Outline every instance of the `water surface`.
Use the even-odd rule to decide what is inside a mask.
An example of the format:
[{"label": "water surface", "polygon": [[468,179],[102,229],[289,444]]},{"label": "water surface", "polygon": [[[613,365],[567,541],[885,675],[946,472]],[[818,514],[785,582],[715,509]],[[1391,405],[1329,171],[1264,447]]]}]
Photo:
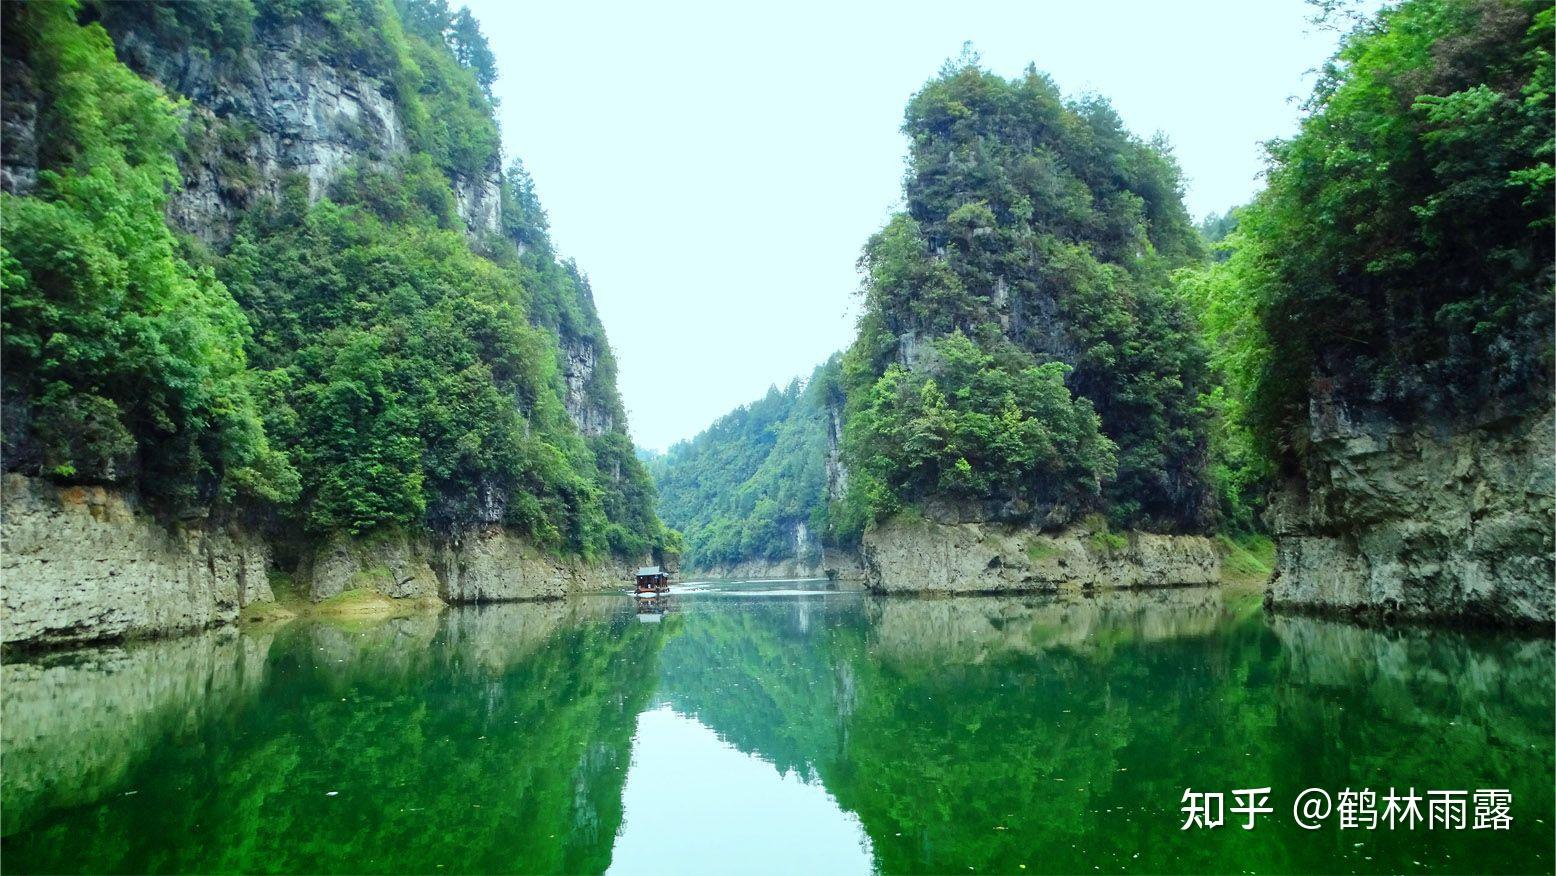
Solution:
[{"label": "water surface", "polygon": [[[1254,601],[1200,588],[1051,598],[877,599],[810,581],[689,587],[650,607],[626,597],[460,608],[433,615],[346,625],[302,622],[264,632],[226,630],[182,639],[17,658],[3,666],[3,856],[9,872],[937,872],[1550,872],[1553,865],[1553,656],[1551,640],[1420,630],[1377,631],[1303,618],[1266,618]],[[1507,788],[1514,794],[1512,831],[1376,830],[1298,829],[1290,805],[1302,788],[1447,789]],[[1183,790],[1223,790],[1270,785],[1272,813],[1243,829],[1181,830]]]}]

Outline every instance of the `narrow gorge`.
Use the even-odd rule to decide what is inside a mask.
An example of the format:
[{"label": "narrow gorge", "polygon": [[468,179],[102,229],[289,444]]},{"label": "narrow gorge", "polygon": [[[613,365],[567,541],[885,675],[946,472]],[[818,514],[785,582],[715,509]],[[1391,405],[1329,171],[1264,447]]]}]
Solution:
[{"label": "narrow gorge", "polygon": [[[863,245],[856,339],[827,362],[660,454],[633,447],[611,350],[583,269],[557,253],[531,175],[503,157],[491,91],[495,57],[475,18],[423,0],[215,6],[94,2],[7,6],[1,182],[6,200],[3,641],[53,644],[165,634],[223,624],[278,602],[296,610],[365,596],[376,608],[554,597],[616,587],[632,564],[660,563],[711,578],[830,577],[884,592],[992,593],[1198,584],[1269,578],[1269,608],[1365,617],[1549,627],[1554,614],[1551,346],[1548,120],[1536,119],[1549,15],[1495,4],[1438,16],[1430,2],[1388,13],[1411,28],[1348,37],[1294,137],[1271,146],[1269,185],[1249,203],[1196,229],[1183,203],[1184,178],[1165,143],[1136,136],[1103,99],[1067,97],[1037,69],[1006,79],[967,56],[949,63],[908,100],[902,126],[909,148],[900,209]],[[1314,156],[1371,150],[1366,119],[1377,117],[1397,133],[1384,162],[1315,171]],[[1468,160],[1470,130],[1490,157]]]},{"label": "narrow gorge", "polygon": [[[486,44],[478,28],[445,32],[421,4],[345,4],[338,12],[267,4],[226,13],[201,4],[6,4],[3,185],[7,200],[3,641],[44,644],[163,634],[232,622],[245,607],[275,600],[272,579],[305,604],[364,590],[402,601],[457,602],[536,598],[614,586],[629,565],[653,559],[670,537],[653,514],[651,482],[633,454],[609,348],[582,270],[554,254],[533,182],[518,162],[503,168],[486,70],[468,60]],[[59,249],[61,234],[73,235],[76,253]]]}]

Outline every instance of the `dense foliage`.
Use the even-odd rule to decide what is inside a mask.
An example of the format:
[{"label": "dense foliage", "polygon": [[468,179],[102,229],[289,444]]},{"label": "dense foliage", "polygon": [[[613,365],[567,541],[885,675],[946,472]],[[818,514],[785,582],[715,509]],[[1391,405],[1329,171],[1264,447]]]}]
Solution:
[{"label": "dense foliage", "polygon": [[[659,493],[659,512],[667,524],[683,532],[687,565],[704,568],[750,560],[814,559],[828,526],[832,418],[841,405],[837,359],[820,366],[806,381],[794,380],[781,392],[774,386],[765,397],[722,417],[703,432],[651,461],[651,468]],[[808,537],[796,538],[801,525]]]},{"label": "dense foliage", "polygon": [[[948,66],[909,102],[904,128],[912,146],[905,190],[907,209],[871,240],[861,261],[868,274],[859,338],[847,357],[850,459],[857,470],[842,512],[850,530],[905,503],[967,495],[999,504],[1005,516],[1056,522],[1083,509],[1089,496],[1117,523],[1167,529],[1202,529],[1214,514],[1206,481],[1207,421],[1199,399],[1206,382],[1206,356],[1193,323],[1170,287],[1170,270],[1202,256],[1203,247],[1180,202],[1178,170],[1163,146],[1131,137],[1105,101],[1064,101],[1052,81],[1033,70],[1014,82],[989,74],[966,58]],[[870,414],[882,397],[899,394],[904,373],[939,369],[945,356],[931,341],[959,331],[982,353],[977,373],[958,380],[956,410],[972,416],[955,427],[972,433],[946,436],[930,455],[943,457],[918,472],[909,469],[928,461],[917,429],[881,427]],[[1017,431],[1040,428],[1053,448],[1086,448],[1078,454],[1018,447]],[[1019,385],[1008,435],[996,436],[983,424],[1008,415],[1012,379]],[[1107,442],[1092,439],[1092,408]],[[1055,386],[1058,362],[1069,368],[1063,387]]]},{"label": "dense foliage", "polygon": [[1311,401],[1378,408],[1391,417],[1449,416],[1487,410],[1516,411],[1548,396],[1551,361],[1553,226],[1552,5],[1538,0],[1409,0],[1351,32],[1318,83],[1298,136],[1272,146],[1268,189],[1238,216],[1226,262],[1189,283],[1203,301],[1230,389],[1265,454],[1289,468],[1306,450]]},{"label": "dense foliage", "polygon": [[[316,533],[408,526],[448,530],[502,522],[553,549],[637,556],[672,545],[653,511],[653,483],[633,454],[615,384],[615,367],[582,272],[556,257],[532,182],[517,162],[503,177],[500,231],[473,239],[458,211],[453,183],[498,172],[498,136],[488,92],[495,73],[489,48],[468,11],[453,15],[440,0],[315,0],[255,5],[238,0],[227,5],[94,3],[81,14],[160,42],[198,41],[225,75],[240,75],[259,29],[297,24],[311,30],[307,49],[323,62],[355,65],[391,83],[409,149],[393,154],[368,151],[318,199],[301,175],[283,180],[280,198],[256,202],[222,253],[180,243],[163,219],[166,188],[181,183],[175,156],[192,154],[183,138],[242,137],[241,123],[196,110],[183,121],[173,100],[117,62],[103,26],[78,24],[74,7],[61,4],[7,4],[6,67],[35,77],[40,96],[40,178],[36,193],[6,199],[5,306],[8,467],[26,466],[13,449],[41,457],[35,468],[65,480],[121,481],[134,472],[146,492],[176,499],[181,508],[230,502],[241,493],[270,502],[274,515]],[[588,357],[593,369],[570,397],[563,370],[570,353]],[[30,435],[13,429],[12,409],[33,414]]]},{"label": "dense foliage", "polygon": [[[1103,483],[1113,477],[1116,465],[1115,444],[1099,433],[1099,420],[1088,400],[1074,398],[1063,382],[1069,367],[1055,361],[1033,366],[1029,358],[1003,345],[998,359],[958,330],[928,346],[926,365],[911,370],[895,363],[855,402],[849,424],[849,448],[862,484],[885,487],[881,494],[870,496],[871,506],[887,514],[897,510],[898,496],[941,496],[973,502],[1019,503],[1022,515],[1061,523],[1096,499]],[[1046,509],[1031,508],[1032,497],[1051,503]]]},{"label": "dense foliage", "polygon": [[164,221],[165,187],[180,179],[172,156],[182,143],[176,107],[164,94],[117,63],[109,36],[98,26],[77,26],[71,3],[5,4],[7,74],[26,75],[41,96],[37,121],[38,181],[30,197],[0,196],[5,221],[0,273],[4,288],[3,316],[7,465],[34,465],[60,479],[131,483],[177,510],[238,496],[286,502],[297,492],[297,475],[284,454],[271,447],[261,423],[243,353],[248,326],[228,290],[209,270],[189,265]]}]

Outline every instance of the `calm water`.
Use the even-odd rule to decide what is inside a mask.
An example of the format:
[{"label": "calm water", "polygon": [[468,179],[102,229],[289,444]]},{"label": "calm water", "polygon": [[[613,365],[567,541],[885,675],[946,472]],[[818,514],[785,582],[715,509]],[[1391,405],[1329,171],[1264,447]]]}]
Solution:
[{"label": "calm water", "polygon": [[[695,588],[669,597],[667,613],[639,616],[629,598],[455,609],[433,616],[345,625],[302,623],[259,634],[228,631],[174,641],[55,654],[3,666],[3,854],[6,871],[611,872],[1282,872],[1553,870],[1553,643],[1422,631],[1377,632],[1308,619],[1266,618],[1250,598],[1187,589],[1066,599],[881,600],[806,584]],[[1290,805],[1300,789],[1510,788],[1512,831],[1376,830],[1298,829]],[[1245,832],[1236,814],[1218,831],[1180,831],[1182,791],[1269,786],[1274,810]]]}]

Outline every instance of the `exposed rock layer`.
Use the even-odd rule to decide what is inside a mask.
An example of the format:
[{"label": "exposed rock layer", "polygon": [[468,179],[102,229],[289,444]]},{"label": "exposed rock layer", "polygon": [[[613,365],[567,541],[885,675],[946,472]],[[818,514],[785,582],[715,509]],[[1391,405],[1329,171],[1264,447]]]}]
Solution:
[{"label": "exposed rock layer", "polygon": [[352,589],[369,588],[395,598],[433,599],[449,603],[469,603],[562,598],[572,593],[626,588],[627,567],[547,556],[521,537],[495,526],[466,532],[447,539],[401,533],[381,534],[362,539],[337,537],[320,546],[302,566],[300,578],[306,582],[308,597],[316,602]]},{"label": "exposed rock layer", "polygon": [[1466,620],[1551,626],[1556,606],[1553,525],[1556,497],[1552,411],[1548,408],[1526,416],[1497,418],[1454,428],[1402,427],[1382,417],[1360,417],[1342,405],[1314,405],[1305,480],[1288,484],[1275,498],[1270,515],[1277,542],[1276,572],[1266,602],[1277,609],[1421,620]]},{"label": "exposed rock layer", "polygon": [[976,522],[944,523],[896,518],[866,532],[861,549],[866,586],[878,592],[981,593],[1051,591],[1067,585],[1108,588],[1213,584],[1220,580],[1220,558],[1211,540],[1202,536],[1164,535],[1140,532],[1112,536],[1076,525],[1052,532],[1025,527]]},{"label": "exposed rock layer", "polygon": [[[239,213],[258,197],[276,197],[289,173],[305,177],[311,199],[322,198],[335,178],[358,159],[380,164],[410,148],[388,71],[367,69],[319,56],[317,46],[327,41],[320,23],[279,25],[262,15],[255,23],[253,43],[238,53],[215,57],[200,46],[167,43],[167,35],[140,27],[134,17],[109,20],[119,55],[128,65],[192,101],[201,123],[244,133],[244,137],[215,136],[184,165],[184,186],[172,192],[169,214],[181,228],[212,243],[226,240]],[[452,187],[458,212],[472,236],[499,230],[499,168],[495,161],[477,179],[455,175]]]},{"label": "exposed rock layer", "polygon": [[3,479],[3,517],[0,521],[0,574],[0,641],[50,644],[166,634],[233,622],[245,604],[273,599],[266,574],[270,554],[266,543],[241,529],[201,522],[164,526],[123,494],[100,487],[56,487],[44,481],[12,474]]},{"label": "exposed rock layer", "polygon": [[[100,487],[57,487],[44,480],[13,474],[4,476],[0,569],[0,640],[6,644],[47,645],[168,635],[232,623],[246,604],[274,601],[269,579],[273,554],[267,542],[239,526],[201,522],[165,524],[141,508],[129,495]],[[359,539],[340,536],[323,542],[303,557],[294,577],[301,596],[316,602],[353,590],[370,589],[394,598],[453,603],[557,598],[575,592],[624,588],[627,570],[607,564],[548,558],[523,539],[495,526],[446,539],[392,532]]]}]

